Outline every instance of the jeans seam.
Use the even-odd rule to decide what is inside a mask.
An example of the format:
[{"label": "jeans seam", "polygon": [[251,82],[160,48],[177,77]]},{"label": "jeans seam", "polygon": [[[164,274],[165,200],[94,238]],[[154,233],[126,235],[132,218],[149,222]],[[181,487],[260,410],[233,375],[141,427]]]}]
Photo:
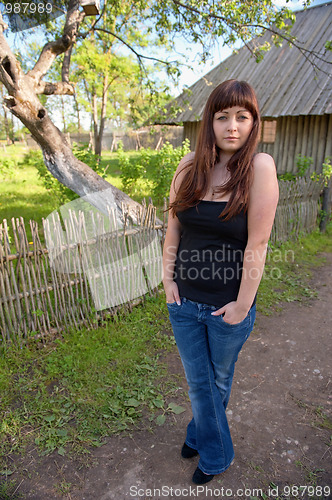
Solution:
[{"label": "jeans seam", "polygon": [[218,418],[218,414],[216,410],[215,401],[212,388],[212,384],[210,368],[210,364],[208,358],[206,359],[209,377],[210,391],[210,392],[212,399],[214,411],[214,415],[216,422],[218,430],[220,445],[221,443],[222,453],[222,457],[224,461],[225,456],[225,452],[221,434],[220,429],[220,422]]}]

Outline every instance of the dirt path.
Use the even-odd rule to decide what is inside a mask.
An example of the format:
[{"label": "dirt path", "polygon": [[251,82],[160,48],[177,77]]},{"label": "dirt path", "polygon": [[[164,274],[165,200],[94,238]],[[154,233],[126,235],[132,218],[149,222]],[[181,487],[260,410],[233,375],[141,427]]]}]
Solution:
[{"label": "dirt path", "polygon": [[[67,498],[73,500],[105,500],[186,498],[190,499],[243,498],[302,498],[307,499],[332,498],[332,492],[328,495],[328,486],[332,491],[331,395],[332,381],[331,358],[332,292],[332,254],[326,254],[327,264],[315,271],[313,282],[319,295],[305,304],[293,303],[285,304],[280,312],[270,317],[258,315],[255,329],[239,358],[228,413],[235,449],[235,460],[230,469],[199,490],[190,481],[198,459],[185,460],[180,458],[179,450],[183,442],[186,424],[190,416],[189,404],[185,393],[186,385],[181,364],[177,354],[170,355],[168,360],[171,371],[180,375],[183,391],[179,391],[177,402],[187,408],[186,412],[168,419],[164,426],[156,428],[152,431],[135,431],[131,436],[109,438],[107,444],[98,449],[93,449],[87,458],[88,468],[77,462],[70,463],[56,454],[25,465],[28,471],[22,471],[20,490],[26,499],[42,500]],[[306,491],[296,493],[299,486],[307,486]],[[278,488],[272,489],[271,482]],[[329,415],[329,423],[324,415]]]}]

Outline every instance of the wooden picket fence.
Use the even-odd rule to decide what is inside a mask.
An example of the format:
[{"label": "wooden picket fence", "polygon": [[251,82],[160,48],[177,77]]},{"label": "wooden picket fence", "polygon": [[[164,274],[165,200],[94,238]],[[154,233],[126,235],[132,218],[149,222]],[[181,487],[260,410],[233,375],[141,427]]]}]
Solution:
[{"label": "wooden picket fence", "polygon": [[28,241],[24,220],[22,218],[12,219],[10,228],[5,219],[0,226],[0,331],[3,342],[14,340],[19,342],[31,335],[40,337],[72,327],[79,328],[83,325],[90,327],[105,316],[114,314],[120,309],[129,309],[147,294],[156,294],[161,280],[161,262],[163,231],[164,225],[156,225],[156,208],[150,203],[136,213],[137,223],[133,224],[127,212],[123,211],[121,225],[114,211],[110,210],[108,216],[96,213],[71,212],[64,222],[58,213],[54,213],[42,222],[46,245],[42,245],[38,226],[35,221],[30,221],[32,241]]},{"label": "wooden picket fence", "polygon": [[271,235],[271,243],[284,242],[292,238],[296,238],[301,234],[313,231],[317,226],[317,219],[320,208],[320,197],[323,187],[323,181],[315,181],[308,178],[299,178],[295,181],[279,181],[279,200],[274,223]]},{"label": "wooden picket fence", "polygon": [[[12,341],[20,343],[30,336],[41,337],[67,329],[94,326],[102,317],[115,314],[119,308],[129,309],[146,295],[158,293],[158,285],[161,280],[161,260],[162,244],[166,226],[166,219],[162,224],[156,225],[156,209],[152,203],[144,204],[137,214],[137,221],[134,225],[127,213],[123,211],[120,226],[113,210],[106,216],[97,212],[69,211],[64,221],[58,213],[54,213],[43,221],[43,228],[39,228],[34,220],[29,221],[33,241],[28,241],[25,224],[22,218],[12,219],[9,227],[5,219],[0,226],[0,338],[3,342]],[[295,182],[280,181],[280,199],[271,237],[272,243],[285,241],[302,233],[311,231],[317,227],[317,217],[319,210],[319,198],[322,188],[321,184],[308,180],[300,179]],[[41,243],[41,230],[47,245]]]}]

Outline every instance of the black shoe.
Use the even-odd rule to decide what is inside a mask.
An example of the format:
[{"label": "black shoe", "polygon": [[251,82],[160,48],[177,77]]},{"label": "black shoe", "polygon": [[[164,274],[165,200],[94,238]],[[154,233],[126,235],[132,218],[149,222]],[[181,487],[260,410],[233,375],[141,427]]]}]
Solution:
[{"label": "black shoe", "polygon": [[181,451],[181,455],[182,457],[188,459],[186,458],[191,458],[197,455],[198,455],[198,451],[190,447],[184,443]]},{"label": "black shoe", "polygon": [[202,485],[207,483],[211,481],[214,477],[214,475],[210,475],[206,474],[197,467],[193,475],[192,479],[193,483],[197,484],[198,485]]}]

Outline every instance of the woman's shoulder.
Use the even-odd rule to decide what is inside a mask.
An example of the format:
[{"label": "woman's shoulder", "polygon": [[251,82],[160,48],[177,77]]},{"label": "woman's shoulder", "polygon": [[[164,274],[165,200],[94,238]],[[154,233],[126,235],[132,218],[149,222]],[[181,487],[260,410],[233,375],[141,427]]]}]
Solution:
[{"label": "woman's shoulder", "polygon": [[254,171],[276,171],[276,168],[274,160],[272,156],[266,153],[258,153],[254,156],[253,161]]},{"label": "woman's shoulder", "polygon": [[274,160],[269,154],[263,153],[259,153],[254,157],[253,164],[253,180],[250,191],[252,197],[259,196],[257,197],[262,197],[262,194],[270,196],[274,196],[278,191],[277,171]]},{"label": "woman's shoulder", "polygon": [[187,166],[189,165],[187,164],[192,164],[193,161],[195,156],[195,152],[189,152],[181,159],[177,168],[177,171],[180,171]]},{"label": "woman's shoulder", "polygon": [[188,167],[192,165],[194,158],[195,154],[194,152],[190,152],[184,156],[180,161],[174,175],[173,180],[173,184],[174,186],[176,180],[176,187],[178,188],[182,181],[185,173]]}]

